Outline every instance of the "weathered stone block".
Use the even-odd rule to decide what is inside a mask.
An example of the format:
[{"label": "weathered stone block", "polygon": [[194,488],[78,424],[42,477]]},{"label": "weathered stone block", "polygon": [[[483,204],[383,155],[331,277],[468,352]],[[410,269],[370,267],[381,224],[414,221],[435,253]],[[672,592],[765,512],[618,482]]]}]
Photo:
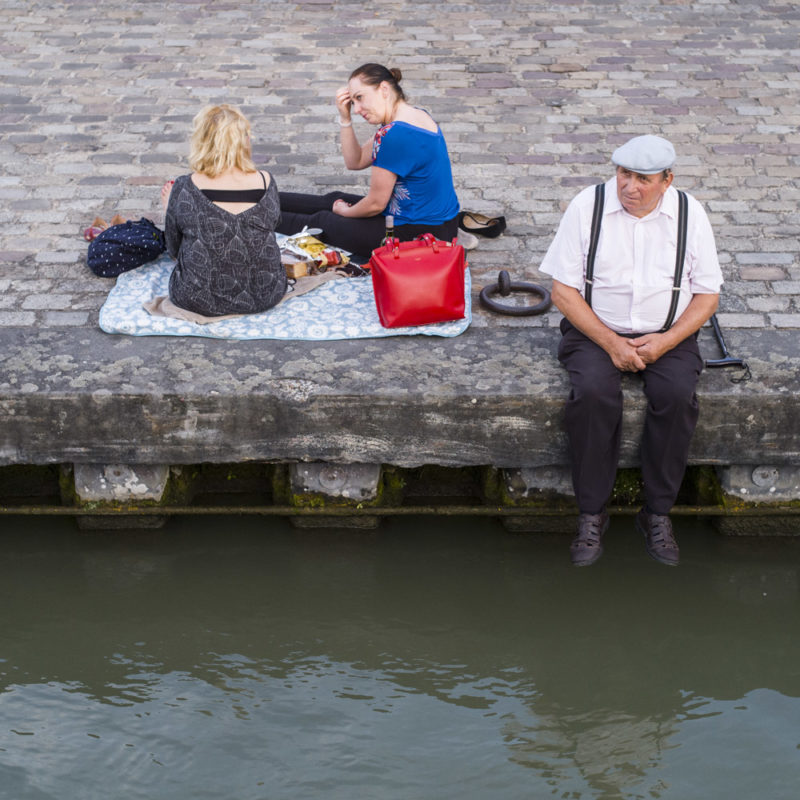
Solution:
[{"label": "weathered stone block", "polygon": [[[378,500],[381,483],[381,464],[337,464],[325,462],[288,464],[287,468],[291,504],[296,506],[321,507],[329,503],[339,508],[343,505],[359,506],[363,503],[373,503]],[[350,528],[373,529],[381,523],[378,515],[359,515],[349,516],[344,515],[318,516],[291,516],[292,525],[299,528]]]},{"label": "weathered stone block", "polygon": [[160,501],[163,496],[169,476],[169,467],[165,465],[134,465],[114,464],[110,465],[94,464],[75,464],[74,471],[75,492],[80,502],[93,502],[128,503],[139,502],[143,500]]},{"label": "weathered stone block", "polygon": [[321,462],[314,463],[298,463],[290,465],[289,470],[291,488],[293,493],[317,493],[336,498],[343,498],[360,502],[373,500],[377,497],[381,471],[380,464],[336,464]]},{"label": "weathered stone block", "polygon": [[[76,464],[72,470],[74,489],[74,499],[77,505],[94,508],[105,505],[124,507],[146,502],[150,505],[159,503],[163,499],[170,476],[170,469],[168,465]],[[88,530],[149,529],[162,527],[169,518],[165,515],[129,515],[122,513],[113,515],[79,516],[75,520],[81,529]]]},{"label": "weathered stone block", "polygon": [[[570,468],[562,465],[546,465],[548,466],[507,469],[501,471],[502,489],[506,497],[513,503],[524,505],[535,505],[542,504],[544,511],[552,510],[554,503],[558,505],[568,502],[574,503]],[[566,533],[574,529],[574,518],[570,515],[564,516],[548,514],[528,514],[502,518],[502,524],[508,530],[514,532],[539,533]]]},{"label": "weathered stone block", "polygon": [[789,465],[765,465],[733,465],[717,468],[723,493],[739,502],[758,503],[768,502],[775,503],[800,500],[800,468]]},{"label": "weathered stone block", "polygon": [[568,467],[560,465],[548,465],[546,466],[503,470],[504,487],[510,498],[517,500],[528,500],[545,495],[557,494],[567,496],[572,496],[572,490],[571,473]]},{"label": "weathered stone block", "polygon": [[[715,520],[716,529],[728,535],[785,536],[800,535],[800,517],[796,514],[767,514],[771,508],[796,505],[800,498],[800,468],[790,465],[762,465],[733,465],[717,468],[726,505],[741,506],[743,513],[724,516]],[[759,509],[761,513],[754,515],[745,513],[751,504]]]}]

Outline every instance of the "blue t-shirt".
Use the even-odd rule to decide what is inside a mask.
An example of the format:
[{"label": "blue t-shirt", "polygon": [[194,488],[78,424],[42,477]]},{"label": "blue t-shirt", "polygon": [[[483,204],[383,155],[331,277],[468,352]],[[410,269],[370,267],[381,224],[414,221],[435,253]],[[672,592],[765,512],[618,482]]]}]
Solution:
[{"label": "blue t-shirt", "polygon": [[392,196],[383,214],[394,215],[395,225],[412,224],[441,224],[457,216],[460,207],[453,185],[451,165],[445,140],[439,128],[435,133],[397,120],[382,127],[376,133],[373,141],[372,160],[374,165],[393,172],[397,177]]}]

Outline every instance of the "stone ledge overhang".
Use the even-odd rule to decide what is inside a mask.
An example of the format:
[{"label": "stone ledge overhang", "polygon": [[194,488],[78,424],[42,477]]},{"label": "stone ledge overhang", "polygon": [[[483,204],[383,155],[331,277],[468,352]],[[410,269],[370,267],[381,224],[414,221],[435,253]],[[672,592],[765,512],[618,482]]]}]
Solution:
[{"label": "stone ledge overhang", "polygon": [[[228,341],[200,338],[111,336],[95,329],[0,329],[0,465],[64,463],[168,464],[315,461],[389,464],[408,468],[422,465],[524,467],[567,463],[566,443],[561,424],[568,379],[555,357],[558,329],[520,326],[473,328],[453,339],[420,336],[332,342]],[[736,329],[724,332],[730,352],[750,363],[751,381],[732,383],[741,370],[705,370],[698,386],[701,414],[689,457],[692,464],[800,464],[800,356],[797,331]],[[638,378],[624,378],[626,400],[621,466],[635,466],[645,403]],[[719,358],[719,349],[709,329],[700,335],[701,351],[706,358]]]}]

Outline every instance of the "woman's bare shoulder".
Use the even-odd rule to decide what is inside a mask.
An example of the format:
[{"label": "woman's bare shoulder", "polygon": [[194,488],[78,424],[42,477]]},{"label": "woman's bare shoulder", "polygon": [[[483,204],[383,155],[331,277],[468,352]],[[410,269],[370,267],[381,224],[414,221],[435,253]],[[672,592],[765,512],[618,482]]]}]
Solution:
[{"label": "woman's bare shoulder", "polygon": [[204,173],[194,172],[189,177],[196,187],[200,189],[254,189],[269,185],[272,181],[270,173],[265,170],[256,170],[252,172],[225,172],[212,178]]},{"label": "woman's bare shoulder", "polygon": [[420,108],[409,106],[400,120],[409,124],[434,133],[438,131],[438,125],[428,112]]}]

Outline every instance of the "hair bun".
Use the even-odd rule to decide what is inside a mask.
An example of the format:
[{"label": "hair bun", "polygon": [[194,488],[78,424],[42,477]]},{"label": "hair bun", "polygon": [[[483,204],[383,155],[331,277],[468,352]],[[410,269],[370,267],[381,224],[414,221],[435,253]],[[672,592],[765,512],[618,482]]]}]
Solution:
[{"label": "hair bun", "polygon": [[402,71],[398,68],[390,68],[389,71],[399,85],[400,81],[401,83],[402,77]]}]

